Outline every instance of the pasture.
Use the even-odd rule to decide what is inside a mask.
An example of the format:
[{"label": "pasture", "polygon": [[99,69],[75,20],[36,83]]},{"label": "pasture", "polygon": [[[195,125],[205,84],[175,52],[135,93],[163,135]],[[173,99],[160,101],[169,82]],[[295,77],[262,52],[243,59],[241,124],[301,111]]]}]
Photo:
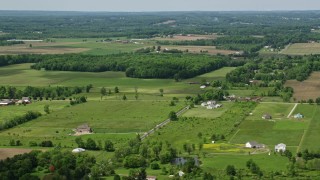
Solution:
[{"label": "pasture", "polygon": [[320,43],[294,43],[296,44],[292,44],[285,49],[281,51],[281,54],[296,55],[301,55],[316,54],[320,54]]},{"label": "pasture", "polygon": [[285,85],[286,86],[292,87],[294,90],[294,92],[293,97],[297,100],[306,100],[311,99],[315,100],[318,97],[320,97],[320,81],[319,83],[320,76],[320,72],[313,72],[310,77],[306,80],[302,82],[300,82],[296,80],[288,80]]}]

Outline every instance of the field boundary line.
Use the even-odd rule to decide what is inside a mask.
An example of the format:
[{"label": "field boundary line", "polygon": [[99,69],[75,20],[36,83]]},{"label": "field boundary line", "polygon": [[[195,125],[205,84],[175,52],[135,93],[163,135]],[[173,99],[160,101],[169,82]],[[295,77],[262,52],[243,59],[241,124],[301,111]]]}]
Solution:
[{"label": "field boundary line", "polygon": [[[167,119],[161,123],[157,125],[153,128],[145,133],[140,137],[141,141],[148,137],[148,136],[152,134],[157,130],[161,128],[167,124],[170,123],[171,119],[170,121],[170,118]],[[189,105],[185,107],[177,112],[176,115],[179,116],[183,113],[189,109]]]},{"label": "field boundary line", "polygon": [[239,128],[234,135],[229,139],[228,143],[230,143],[236,135],[237,135],[240,130]]},{"label": "field boundary line", "polygon": [[313,114],[308,126],[308,128],[304,130],[303,136],[301,138],[299,145],[297,149],[297,152],[299,152],[301,148],[303,142],[308,131],[309,131],[310,127],[315,115],[316,111],[316,109],[314,109],[313,112]]},{"label": "field boundary line", "polygon": [[287,118],[291,118],[290,117],[298,105],[298,103],[295,103],[294,107],[292,109],[288,115]]}]

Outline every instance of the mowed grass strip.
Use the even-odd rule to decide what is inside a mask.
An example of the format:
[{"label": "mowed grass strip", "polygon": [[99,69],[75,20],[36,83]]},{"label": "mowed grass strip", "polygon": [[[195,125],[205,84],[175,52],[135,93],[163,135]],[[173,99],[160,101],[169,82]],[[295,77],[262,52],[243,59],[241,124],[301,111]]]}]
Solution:
[{"label": "mowed grass strip", "polygon": [[308,110],[305,111],[305,115],[311,119],[311,120],[305,135],[301,142],[301,145],[300,150],[308,149],[314,151],[318,151],[320,148],[320,143],[319,139],[320,135],[320,118],[319,120],[320,114],[320,107],[315,105],[302,105],[308,107]]}]

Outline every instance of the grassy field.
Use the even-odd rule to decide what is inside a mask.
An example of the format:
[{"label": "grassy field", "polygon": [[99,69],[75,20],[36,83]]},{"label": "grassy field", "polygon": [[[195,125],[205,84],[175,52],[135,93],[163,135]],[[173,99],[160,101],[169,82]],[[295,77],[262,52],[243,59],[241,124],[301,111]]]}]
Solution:
[{"label": "grassy field", "polygon": [[310,77],[306,80],[302,82],[300,82],[296,80],[288,80],[285,85],[286,86],[288,86],[294,88],[294,93],[293,97],[297,100],[303,100],[314,99],[314,100],[318,97],[320,97],[320,84],[319,80],[320,76],[320,72],[313,72]]},{"label": "grassy field", "polygon": [[125,77],[125,72],[102,72],[98,73],[84,72],[51,71],[41,71],[29,69],[31,64],[21,64],[17,65],[13,65],[4,67],[0,67],[0,84],[5,85],[18,86],[22,87],[30,85],[33,86],[85,86],[91,83],[96,89],[98,93],[101,87],[105,87],[113,90],[115,86],[118,86],[121,92],[134,92],[134,88],[137,87],[140,93],[148,93],[159,94],[159,90],[160,88],[164,89],[164,93],[175,94],[187,94],[200,92],[200,89],[198,85],[190,85],[184,82],[176,82],[171,79],[143,79],[131,78]]},{"label": "grassy field", "polygon": [[[319,129],[319,121],[315,118],[317,113],[320,113],[319,108],[314,105],[301,105],[300,103],[294,111],[292,115],[299,113],[303,114],[305,117],[301,119],[294,119],[293,117],[287,118],[287,115],[294,105],[294,104],[266,103],[260,103],[253,112],[253,116],[248,116],[244,122],[240,125],[239,129],[230,140],[231,143],[244,143],[248,141],[256,141],[265,144],[272,150],[276,144],[281,143],[285,143],[289,149],[295,152],[300,148],[308,148],[315,149],[320,146],[318,143],[314,143],[315,139],[319,135],[317,129]],[[273,116],[273,120],[263,120],[261,117],[262,112],[269,112]]]},{"label": "grassy field", "polygon": [[192,41],[200,39],[215,39],[220,36],[214,34],[212,35],[191,35],[185,36],[179,35],[175,35],[171,37],[159,37],[153,38],[153,40],[164,41]]},{"label": "grassy field", "polygon": [[204,53],[204,51],[207,51],[206,54],[216,55],[217,54],[229,55],[230,54],[234,54],[238,51],[228,50],[217,49],[215,46],[178,46],[162,45],[162,49],[164,49],[166,48],[170,50],[171,49],[177,49],[183,51],[189,50],[187,51],[190,53]]},{"label": "grassy field", "polygon": [[[41,117],[37,119],[19,126],[18,127],[1,132],[0,136],[2,140],[7,139],[12,137],[12,133],[15,137],[26,138],[30,140],[34,138],[39,139],[49,138],[58,140],[60,138],[69,138],[68,134],[72,132],[73,129],[82,124],[87,123],[99,134],[104,134],[106,133],[110,135],[118,133],[129,134],[131,135],[137,133],[144,132],[154,127],[159,123],[167,119],[169,112],[173,110],[177,111],[185,105],[182,102],[173,107],[169,106],[169,102],[165,101],[89,101],[87,103],[65,108],[61,110]],[[92,136],[99,139],[96,134]]]},{"label": "grassy field", "polygon": [[281,50],[281,54],[295,55],[299,55],[316,54],[320,54],[320,43],[297,43],[290,45],[290,46],[282,51]]},{"label": "grassy field", "polygon": [[35,101],[32,103],[25,106],[21,105],[13,106],[0,106],[0,123],[1,123],[6,120],[8,120],[15,116],[18,116],[23,115],[28,111],[37,111],[43,114],[45,114],[44,110],[44,106],[49,104],[49,108],[51,112],[59,111],[68,105],[69,105],[69,101],[64,101],[60,100],[62,101]]},{"label": "grassy field", "polygon": [[200,106],[196,106],[196,107],[191,109],[182,115],[182,116],[187,117],[192,117],[209,118],[214,118],[219,117],[226,111],[231,107],[232,107],[233,104],[229,102],[222,103],[223,105],[223,107],[216,109],[208,109],[205,107]]}]

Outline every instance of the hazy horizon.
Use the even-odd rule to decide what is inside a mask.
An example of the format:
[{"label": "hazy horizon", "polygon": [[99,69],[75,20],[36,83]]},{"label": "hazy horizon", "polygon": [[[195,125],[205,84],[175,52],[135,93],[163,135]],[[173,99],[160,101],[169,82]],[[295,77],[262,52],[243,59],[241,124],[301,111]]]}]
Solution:
[{"label": "hazy horizon", "polygon": [[176,0],[172,1],[166,0],[159,1],[143,0],[111,0],[107,1],[99,0],[91,0],[90,2],[83,0],[57,0],[53,1],[45,0],[30,0],[28,1],[14,0],[1,2],[0,10],[45,11],[74,11],[97,12],[151,12],[174,11],[295,11],[316,10],[320,9],[320,0],[307,0],[308,2],[300,0],[280,0],[282,1],[273,0],[257,2],[257,0],[223,0],[225,1],[217,0]]}]

